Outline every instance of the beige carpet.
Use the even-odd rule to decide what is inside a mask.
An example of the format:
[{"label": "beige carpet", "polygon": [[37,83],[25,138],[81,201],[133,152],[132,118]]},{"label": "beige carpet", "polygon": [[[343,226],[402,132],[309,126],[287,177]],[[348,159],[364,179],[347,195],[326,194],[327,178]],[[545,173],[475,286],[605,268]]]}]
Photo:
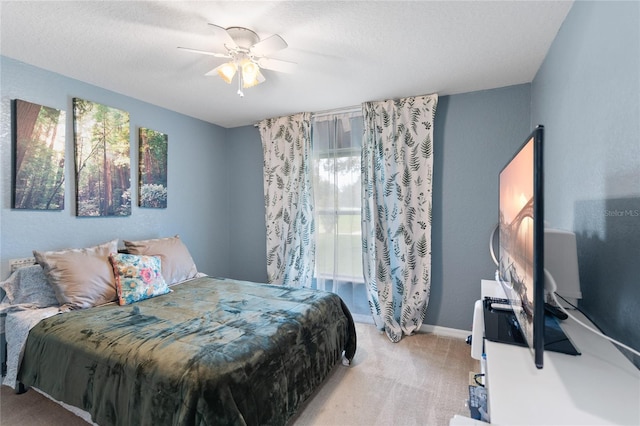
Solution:
[{"label": "beige carpet", "polygon": [[[463,340],[431,334],[419,334],[405,338],[397,344],[391,343],[384,334],[380,334],[373,325],[357,323],[358,349],[352,367],[337,366],[325,383],[313,396],[292,421],[290,426],[313,425],[342,425],[346,426],[367,425],[447,425],[451,417],[456,414],[469,415],[464,403],[468,394],[469,371],[478,371],[478,363],[470,357],[470,348]],[[16,396],[11,388],[2,385],[0,395],[0,425],[47,426],[87,426],[83,420],[33,390]]]}]

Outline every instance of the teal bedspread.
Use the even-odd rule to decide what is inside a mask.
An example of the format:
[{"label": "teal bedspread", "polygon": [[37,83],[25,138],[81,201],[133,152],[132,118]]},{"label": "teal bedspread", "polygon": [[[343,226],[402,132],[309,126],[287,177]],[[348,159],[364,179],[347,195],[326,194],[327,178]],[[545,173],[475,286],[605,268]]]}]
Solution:
[{"label": "teal bedspread", "polygon": [[56,399],[86,410],[99,425],[281,425],[287,422],[342,358],[353,359],[356,347],[355,327],[348,309],[337,295],[318,291],[203,277],[172,287],[172,293],[124,306],[110,305],[67,313],[42,320],[29,334],[18,379],[25,385],[39,388]]}]

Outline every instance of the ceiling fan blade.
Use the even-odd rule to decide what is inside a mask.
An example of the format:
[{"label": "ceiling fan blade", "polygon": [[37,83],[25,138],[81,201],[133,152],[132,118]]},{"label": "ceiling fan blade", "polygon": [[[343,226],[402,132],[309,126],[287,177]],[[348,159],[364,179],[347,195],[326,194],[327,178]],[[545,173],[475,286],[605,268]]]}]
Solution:
[{"label": "ceiling fan blade", "polygon": [[257,62],[261,68],[280,72],[289,73],[293,73],[298,65],[295,63],[276,59],[266,58],[260,58]]},{"label": "ceiling fan blade", "polygon": [[214,35],[219,38],[228,49],[237,49],[238,47],[236,43],[233,39],[229,34],[225,28],[210,23],[208,24],[214,32]]},{"label": "ceiling fan blade", "polygon": [[232,57],[229,54],[212,52],[195,49],[190,48],[182,47],[179,46],[178,49],[184,50],[189,52],[207,55],[222,58],[228,58]]},{"label": "ceiling fan blade", "polygon": [[228,63],[224,63],[214,68],[205,74],[205,76],[214,76],[220,74],[217,72],[230,64]]},{"label": "ceiling fan blade", "polygon": [[263,74],[258,70],[257,77],[258,84],[262,83],[262,82],[266,81],[266,80]]},{"label": "ceiling fan blade", "polygon": [[279,35],[275,34],[259,42],[252,46],[250,50],[253,55],[260,56],[267,56],[272,53],[283,49],[288,46],[286,42]]},{"label": "ceiling fan blade", "polygon": [[216,67],[209,71],[210,72],[205,73],[205,76],[213,76],[218,74],[218,69],[223,65]]}]

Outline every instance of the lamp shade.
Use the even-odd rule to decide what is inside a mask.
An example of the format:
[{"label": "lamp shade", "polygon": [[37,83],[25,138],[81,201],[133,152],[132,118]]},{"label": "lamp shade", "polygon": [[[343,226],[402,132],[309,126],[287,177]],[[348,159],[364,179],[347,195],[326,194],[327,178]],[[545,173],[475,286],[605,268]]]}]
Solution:
[{"label": "lamp shade", "polygon": [[230,62],[223,64],[216,68],[216,70],[219,75],[226,83],[230,84],[236,72],[237,68],[235,62]]},{"label": "lamp shade", "polygon": [[246,61],[242,66],[242,72],[243,76],[244,88],[252,87],[260,83],[259,79],[258,81],[259,68],[257,64],[251,61]]}]

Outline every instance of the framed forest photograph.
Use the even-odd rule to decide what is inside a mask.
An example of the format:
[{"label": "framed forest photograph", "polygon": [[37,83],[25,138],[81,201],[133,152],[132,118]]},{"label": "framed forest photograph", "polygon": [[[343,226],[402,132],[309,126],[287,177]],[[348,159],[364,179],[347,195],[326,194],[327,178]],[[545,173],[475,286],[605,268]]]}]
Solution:
[{"label": "framed forest photograph", "polygon": [[139,128],[139,206],[149,208],[167,208],[167,163],[168,137],[166,134],[146,128]]},{"label": "framed forest photograph", "polygon": [[127,216],[131,214],[129,116],[127,112],[90,101],[73,98],[75,152],[77,216],[89,217],[110,216]]},{"label": "framed forest photograph", "polygon": [[42,210],[64,210],[65,182],[65,136],[66,116],[64,111],[16,99],[12,103],[13,166],[12,183],[12,208],[17,209]]}]

